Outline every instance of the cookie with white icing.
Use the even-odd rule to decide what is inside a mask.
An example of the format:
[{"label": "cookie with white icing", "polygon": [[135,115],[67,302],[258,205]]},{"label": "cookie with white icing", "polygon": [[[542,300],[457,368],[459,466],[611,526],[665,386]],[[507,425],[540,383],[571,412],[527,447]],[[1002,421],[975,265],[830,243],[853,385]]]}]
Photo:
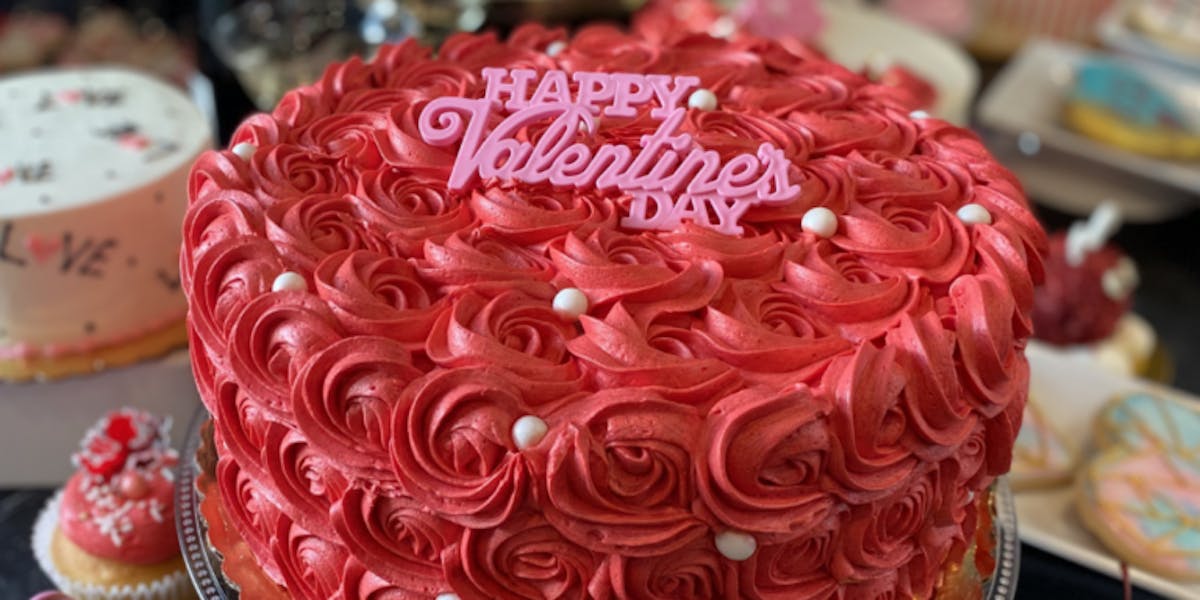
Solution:
[{"label": "cookie with white icing", "polygon": [[1179,402],[1146,393],[1136,393],[1119,398],[1102,412],[1096,423],[1093,442],[1098,452],[1081,473],[1076,500],[1082,522],[1113,552],[1123,560],[1146,570],[1177,579],[1200,581],[1200,466],[1200,411]]},{"label": "cookie with white icing", "polygon": [[199,110],[180,92],[163,82],[129,71],[107,68],[35,72],[0,80],[0,164],[0,380],[52,377],[138,360],[180,344],[186,305],[179,286],[178,257],[190,162],[211,144],[208,125]]},{"label": "cookie with white icing", "polygon": [[1061,485],[1071,481],[1076,463],[1076,456],[1062,435],[1045,416],[1041,409],[1037,398],[1031,396],[1025,407],[1022,425],[1014,446],[1012,468],[1009,474],[1010,483],[1016,491]]}]

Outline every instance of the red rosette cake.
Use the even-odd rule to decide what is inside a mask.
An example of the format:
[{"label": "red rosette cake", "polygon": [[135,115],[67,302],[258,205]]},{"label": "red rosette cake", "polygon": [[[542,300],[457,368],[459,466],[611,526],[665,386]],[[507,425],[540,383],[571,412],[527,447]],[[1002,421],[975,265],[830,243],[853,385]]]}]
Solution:
[{"label": "red rosette cake", "polygon": [[298,598],[820,598],[929,597],[946,565],[958,562],[975,537],[976,495],[1007,471],[1029,384],[1025,347],[1043,237],[1017,182],[968,131],[911,113],[904,94],[813,56],[797,56],[767,39],[679,35],[656,39],[595,25],[573,36],[529,25],[502,42],[493,36],[452,36],[436,54],[413,43],[384,48],[371,63],[354,60],[332,66],[318,83],[288,93],[273,113],[251,117],[235,133],[229,150],[209,152],[194,166],[182,261],[197,382],[215,423],[216,479],[224,509],[267,576]]}]

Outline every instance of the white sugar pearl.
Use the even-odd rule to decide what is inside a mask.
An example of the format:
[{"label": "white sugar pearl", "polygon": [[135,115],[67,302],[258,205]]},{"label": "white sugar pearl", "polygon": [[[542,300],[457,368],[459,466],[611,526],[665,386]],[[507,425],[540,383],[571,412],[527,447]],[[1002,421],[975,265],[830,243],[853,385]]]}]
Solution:
[{"label": "white sugar pearl", "polygon": [[258,149],[256,145],[246,142],[236,144],[232,149],[232,152],[240,158],[248,162]]},{"label": "white sugar pearl", "polygon": [[894,66],[895,62],[893,57],[884,52],[876,50],[871,52],[867,57],[865,66],[871,79],[876,80]]},{"label": "white sugar pearl", "polygon": [[1101,280],[1103,291],[1108,298],[1115,301],[1119,301],[1123,299],[1129,290],[1122,278],[1120,273],[1114,268],[1110,268],[1103,273]]},{"label": "white sugar pearl", "polygon": [[715,543],[718,550],[724,557],[736,561],[743,561],[751,557],[755,552],[757,545],[755,538],[751,534],[735,531],[726,531],[715,535]]},{"label": "white sugar pearl", "polygon": [[712,91],[702,88],[691,93],[688,99],[688,107],[704,111],[711,111],[716,109],[718,105],[718,101],[716,96]]},{"label": "white sugar pearl", "polygon": [[712,37],[719,38],[729,38],[737,31],[737,24],[734,19],[728,16],[722,16],[715,20],[709,28],[709,33]]},{"label": "white sugar pearl", "polygon": [[1117,264],[1107,270],[1102,274],[1101,283],[1106,296],[1115,301],[1123,300],[1136,289],[1140,279],[1136,265],[1129,257],[1122,257]]},{"label": "white sugar pearl", "polygon": [[959,219],[966,224],[992,224],[992,217],[987,209],[980,204],[970,203],[959,208],[956,213]]},{"label": "white sugar pearl", "polygon": [[548,430],[548,426],[545,421],[538,417],[531,415],[526,415],[517,419],[514,423],[512,429],[513,441],[518,450],[523,450],[535,445],[544,438]]},{"label": "white sugar pearl", "polygon": [[442,593],[436,596],[435,600],[461,600],[457,594],[449,592],[445,592],[447,593]]},{"label": "white sugar pearl", "polygon": [[308,287],[306,280],[297,273],[289,271],[282,273],[275,278],[272,285],[272,291],[276,292],[285,291],[307,291]]},{"label": "white sugar pearl", "polygon": [[587,312],[589,305],[586,295],[580,290],[576,288],[564,288],[557,293],[554,298],[552,303],[552,307],[554,311],[564,318],[574,320]]},{"label": "white sugar pearl", "polygon": [[926,119],[930,116],[928,112],[923,110],[917,110],[909,113],[910,118],[915,119]]},{"label": "white sugar pearl", "polygon": [[1019,134],[1017,141],[1018,150],[1023,154],[1027,156],[1032,156],[1038,154],[1041,148],[1041,141],[1039,136],[1035,133],[1026,131]]},{"label": "white sugar pearl", "polygon": [[834,212],[825,207],[816,207],[807,211],[802,218],[801,225],[803,231],[816,235],[823,238],[828,238],[836,233],[838,226],[838,219]]},{"label": "white sugar pearl", "polygon": [[565,50],[567,47],[567,43],[560,40],[552,42],[546,47],[545,54],[550,57],[555,57]]}]

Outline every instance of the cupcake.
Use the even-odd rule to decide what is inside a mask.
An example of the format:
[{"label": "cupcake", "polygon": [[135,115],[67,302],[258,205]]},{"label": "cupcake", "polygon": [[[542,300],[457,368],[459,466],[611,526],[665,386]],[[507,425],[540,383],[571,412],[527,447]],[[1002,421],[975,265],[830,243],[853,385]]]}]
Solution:
[{"label": "cupcake", "polygon": [[1034,337],[1065,352],[1087,355],[1105,368],[1124,375],[1148,375],[1157,344],[1155,332],[1149,324],[1131,311],[1133,294],[1139,279],[1136,263],[1106,239],[1119,227],[1120,216],[1114,205],[1102,204],[1087,221],[1074,223],[1069,230],[1050,235],[1048,254],[1044,257],[1045,281],[1035,292],[1033,315]]},{"label": "cupcake", "polygon": [[34,553],[41,567],[61,591],[79,600],[161,600],[195,598],[177,543],[174,514],[174,470],[179,456],[168,444],[169,419],[164,420],[128,407],[109,414],[86,433],[79,451],[71,457],[77,470],[62,490],[53,496],[38,518],[33,534]]}]

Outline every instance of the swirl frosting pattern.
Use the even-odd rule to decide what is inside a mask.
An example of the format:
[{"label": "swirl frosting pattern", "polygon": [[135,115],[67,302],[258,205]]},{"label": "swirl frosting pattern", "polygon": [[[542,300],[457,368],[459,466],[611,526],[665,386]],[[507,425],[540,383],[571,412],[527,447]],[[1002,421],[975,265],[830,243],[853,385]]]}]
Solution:
[{"label": "swirl frosting pattern", "polygon": [[[643,24],[638,33],[588,26],[569,40],[561,31],[525,26],[504,42],[491,36],[453,35],[435,55],[412,42],[384,48],[372,63],[355,60],[330,67],[320,82],[288,93],[273,113],[247,119],[231,140],[258,146],[248,161],[228,151],[207,152],[194,167],[182,262],[199,388],[216,421],[221,496],[265,572],[298,598],[430,598],[452,592],[462,599],[928,597],[942,565],[965,548],[975,527],[969,499],[1007,469],[1029,376],[1023,352],[1044,239],[1016,183],[969,133],[934,119],[910,119],[906,95],[828,62],[806,49],[740,34],[729,42]],[[767,140],[783,151],[801,193],[791,204],[749,208],[739,238],[687,224],[669,233],[620,229],[630,199],[615,191],[572,190],[486,179],[459,191],[448,188],[453,149],[425,144],[416,117],[438,96],[483,97],[482,67],[695,74],[719,98],[717,111],[689,109],[680,129],[722,156],[739,155]],[[592,140],[631,145],[656,127],[643,106],[635,117],[603,117]],[[552,310],[556,291],[581,289],[591,307],[576,323]],[[839,218],[835,234],[821,238],[800,225],[806,211],[825,206]],[[727,557],[716,538],[727,531],[754,538],[757,547],[746,561]],[[518,445],[513,426],[526,415],[546,423],[546,436]],[[993,216],[990,224],[965,224],[955,214],[966,203],[980,204]],[[272,281],[285,271],[301,275],[308,291],[272,291]]]}]

